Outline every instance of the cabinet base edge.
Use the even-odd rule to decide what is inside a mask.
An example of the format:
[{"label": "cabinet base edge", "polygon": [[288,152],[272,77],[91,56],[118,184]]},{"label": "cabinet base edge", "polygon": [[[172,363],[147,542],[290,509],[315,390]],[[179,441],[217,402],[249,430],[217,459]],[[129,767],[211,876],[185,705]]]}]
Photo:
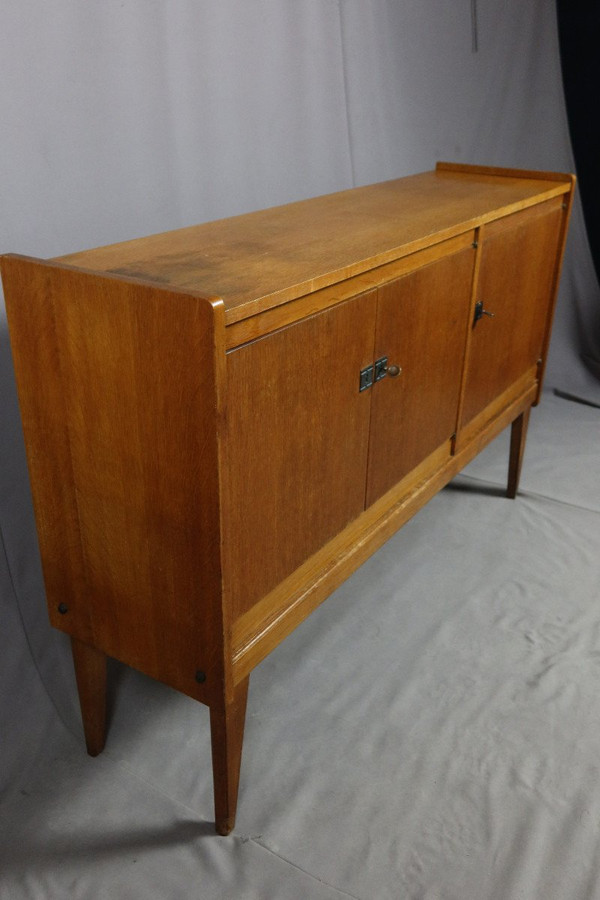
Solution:
[{"label": "cabinet base edge", "polygon": [[446,444],[429,457],[410,479],[410,488],[404,482],[384,496],[269,594],[242,616],[233,626],[232,641],[232,663],[234,683],[239,683],[290,633],[389,538],[462,470],[478,453],[523,412],[531,407],[536,395],[537,384],[531,385],[502,410],[451,457]]}]

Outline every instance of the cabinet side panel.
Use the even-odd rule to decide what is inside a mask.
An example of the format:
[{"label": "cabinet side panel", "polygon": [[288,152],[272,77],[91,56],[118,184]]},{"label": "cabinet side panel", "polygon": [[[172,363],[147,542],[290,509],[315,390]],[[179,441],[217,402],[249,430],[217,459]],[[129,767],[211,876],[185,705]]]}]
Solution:
[{"label": "cabinet side panel", "polygon": [[[3,286],[34,510],[50,619],[53,625],[88,643],[93,640],[85,586],[84,567],[68,434],[65,427],[66,417],[65,398],[60,374],[59,349],[52,303],[48,302],[46,270],[18,257],[4,256],[1,261]],[[57,610],[62,603],[69,610],[68,619]]]},{"label": "cabinet side panel", "polygon": [[[57,619],[52,609],[58,599],[52,573],[60,566],[62,530],[48,537],[46,528],[39,533],[45,572],[49,572],[48,594],[52,623],[79,637],[78,609],[83,607],[92,622],[88,641],[103,651],[199,699],[207,699],[222,681],[222,635],[218,452],[219,392],[217,359],[219,334],[223,353],[224,327],[221,304],[141,284],[30,261],[14,261],[10,266],[22,269],[25,288],[14,301],[25,329],[40,309],[51,310],[57,354],[50,373],[43,364],[30,373],[25,407],[50,378],[62,396],[54,412],[39,411],[44,399],[38,401],[27,427],[35,445],[46,446],[57,460],[51,483],[35,459],[30,475],[43,520],[47,500],[52,510],[60,501],[76,520],[71,529],[79,534],[80,554],[67,579],[78,606]],[[194,680],[197,669],[207,673],[203,686]]]}]

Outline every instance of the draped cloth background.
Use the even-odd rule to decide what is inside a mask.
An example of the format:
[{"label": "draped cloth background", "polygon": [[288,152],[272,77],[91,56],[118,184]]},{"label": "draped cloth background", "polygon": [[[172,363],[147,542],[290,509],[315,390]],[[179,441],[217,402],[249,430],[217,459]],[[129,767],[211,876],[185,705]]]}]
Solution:
[{"label": "draped cloth background", "polygon": [[[0,311],[0,530],[2,801],[0,805],[0,897],[258,897],[600,897],[593,873],[597,854],[597,665],[598,453],[598,412],[547,396],[535,417],[524,474],[525,497],[510,506],[473,488],[502,481],[505,449],[502,439],[396,537],[253,675],[236,837],[207,840],[212,815],[206,709],[117,666],[111,732],[104,757],[90,762],[83,753],[68,643],[47,624],[5,318]],[[538,169],[573,171],[562,87],[555,10],[550,0],[252,0],[3,1],[0,40],[0,251],[48,257],[429,169],[438,159]],[[600,294],[577,201],[565,263],[546,385],[600,402],[600,385],[579,361],[581,353],[600,359]],[[380,599],[370,614],[358,601],[366,594]]]}]

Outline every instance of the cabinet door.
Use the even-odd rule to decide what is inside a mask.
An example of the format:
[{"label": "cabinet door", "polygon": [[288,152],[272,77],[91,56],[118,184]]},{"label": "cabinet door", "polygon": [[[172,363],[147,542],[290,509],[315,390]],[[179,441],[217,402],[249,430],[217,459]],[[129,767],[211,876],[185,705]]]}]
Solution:
[{"label": "cabinet door", "polygon": [[462,424],[467,424],[495,399],[530,371],[534,381],[536,364],[541,354],[552,301],[563,208],[561,196],[487,225],[482,230],[481,259],[476,298],[494,317],[484,316],[473,322],[467,367]]},{"label": "cabinet door", "polygon": [[467,334],[475,254],[470,238],[462,242],[463,248],[379,288],[375,357],[388,357],[388,366],[397,366],[402,370],[395,378],[388,375],[374,385],[367,504],[372,503],[398,482],[429,455],[447,442],[450,454],[450,440],[456,428],[465,343]]},{"label": "cabinet door", "polygon": [[226,580],[231,594],[234,620],[259,600],[364,510],[371,391],[359,392],[360,370],[372,364],[377,296],[373,290],[228,353],[226,510],[223,523],[226,553]]}]

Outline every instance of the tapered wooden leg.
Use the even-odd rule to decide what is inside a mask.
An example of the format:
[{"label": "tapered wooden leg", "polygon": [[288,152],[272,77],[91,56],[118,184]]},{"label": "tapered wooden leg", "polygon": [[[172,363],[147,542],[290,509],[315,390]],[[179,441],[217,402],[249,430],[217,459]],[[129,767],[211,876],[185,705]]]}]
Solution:
[{"label": "tapered wooden leg", "polygon": [[241,759],[249,679],[248,677],[236,687],[233,702],[210,707],[212,757],[214,789],[215,823],[217,834],[228,835],[235,825]]},{"label": "tapered wooden leg", "polygon": [[518,489],[525,446],[531,406],[513,421],[511,429],[511,436],[507,493],[507,497],[511,499],[515,499]]},{"label": "tapered wooden leg", "polygon": [[96,756],[102,751],[105,742],[106,712],[107,659],[104,653],[74,638],[71,638],[72,651],[81,710],[87,751],[92,756]]}]

